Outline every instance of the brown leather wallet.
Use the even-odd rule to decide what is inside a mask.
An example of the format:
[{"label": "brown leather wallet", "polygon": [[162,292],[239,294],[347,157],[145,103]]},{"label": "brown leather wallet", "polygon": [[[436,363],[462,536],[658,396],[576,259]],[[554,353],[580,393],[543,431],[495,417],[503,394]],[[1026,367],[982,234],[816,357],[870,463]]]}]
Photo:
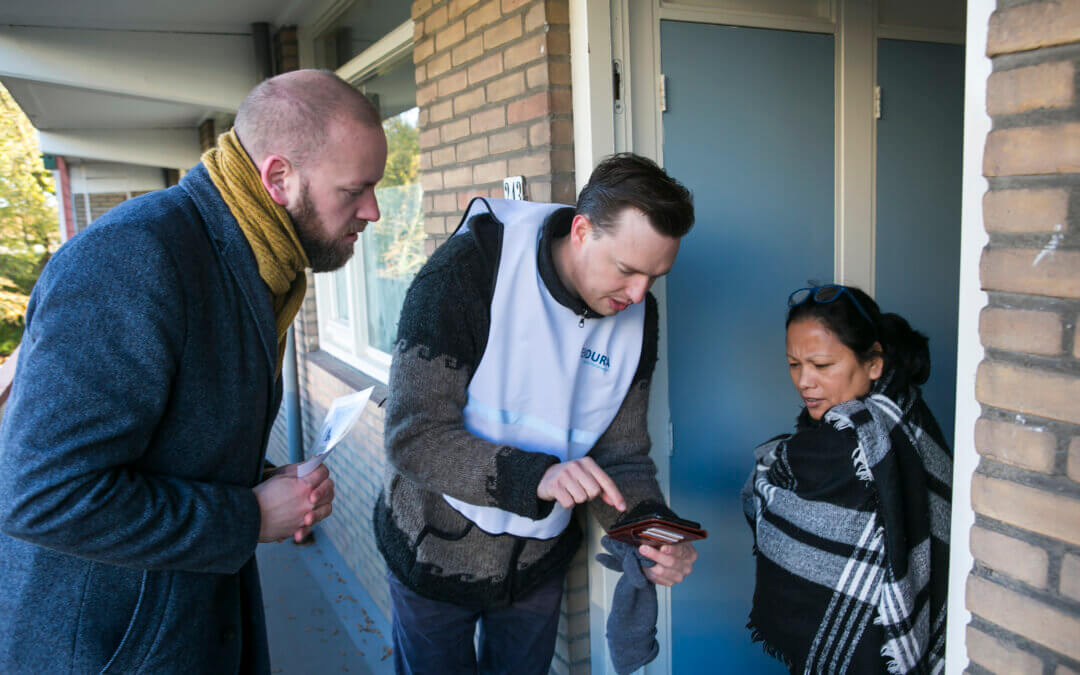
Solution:
[{"label": "brown leather wallet", "polygon": [[703,539],[707,537],[707,532],[696,522],[679,519],[665,518],[656,513],[642,518],[616,525],[607,533],[611,538],[634,545],[646,544],[652,546],[660,546],[666,544],[679,544]]}]

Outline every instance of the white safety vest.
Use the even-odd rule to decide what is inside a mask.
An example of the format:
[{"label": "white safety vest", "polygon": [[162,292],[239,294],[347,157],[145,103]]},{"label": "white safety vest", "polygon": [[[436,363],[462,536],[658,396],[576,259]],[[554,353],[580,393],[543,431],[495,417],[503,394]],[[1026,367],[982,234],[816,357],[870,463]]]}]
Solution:
[{"label": "white safety vest", "polygon": [[[632,305],[614,316],[582,321],[572,310],[558,303],[547,290],[537,267],[537,254],[543,223],[551,213],[565,206],[496,199],[473,200],[464,222],[478,213],[490,212],[503,226],[502,248],[490,313],[491,320],[486,349],[469,385],[463,422],[470,432],[494,443],[552,455],[562,461],[583,458],[607,429],[625,399],[640,360],[645,314],[644,302]],[[473,505],[443,494],[449,504],[487,533],[546,539],[558,536],[568,524],[572,512],[555,503],[552,513],[542,520],[533,520],[498,508]]]}]

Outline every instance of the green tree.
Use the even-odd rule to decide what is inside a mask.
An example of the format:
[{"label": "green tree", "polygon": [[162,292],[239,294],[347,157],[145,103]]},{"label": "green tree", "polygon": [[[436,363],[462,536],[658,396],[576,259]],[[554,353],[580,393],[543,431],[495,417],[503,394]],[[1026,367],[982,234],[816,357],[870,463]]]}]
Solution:
[{"label": "green tree", "polygon": [[374,226],[373,237],[379,263],[378,277],[392,280],[404,289],[426,259],[423,244],[426,235],[423,228],[423,215],[421,206],[422,190],[419,184],[420,156],[417,127],[409,122],[410,115],[403,113],[382,122],[387,139],[388,153],[384,175],[376,189],[382,217]]},{"label": "green tree", "polygon": [[59,243],[58,218],[54,194],[55,190],[51,173],[43,167],[35,130],[25,115],[5,88],[0,84],[0,359],[9,354],[20,341],[23,327],[23,317],[30,292],[48,259]]},{"label": "green tree", "polygon": [[405,115],[398,115],[383,122],[383,127],[387,138],[388,154],[384,176],[377,187],[390,187],[410,184],[416,182],[419,173],[420,157],[417,126],[410,125]]}]

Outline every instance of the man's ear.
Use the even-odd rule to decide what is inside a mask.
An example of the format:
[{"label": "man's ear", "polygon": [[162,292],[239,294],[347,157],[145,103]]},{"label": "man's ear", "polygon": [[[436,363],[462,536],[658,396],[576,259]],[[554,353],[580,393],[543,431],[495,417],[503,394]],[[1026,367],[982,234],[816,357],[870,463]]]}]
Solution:
[{"label": "man's ear", "polygon": [[576,214],[572,221],[570,231],[570,240],[574,245],[579,246],[593,233],[593,225],[588,217],[581,214]]},{"label": "man's ear", "polygon": [[260,167],[260,178],[264,187],[275,202],[283,207],[289,203],[289,189],[288,184],[292,178],[294,170],[289,160],[279,155],[269,155],[263,161]]}]

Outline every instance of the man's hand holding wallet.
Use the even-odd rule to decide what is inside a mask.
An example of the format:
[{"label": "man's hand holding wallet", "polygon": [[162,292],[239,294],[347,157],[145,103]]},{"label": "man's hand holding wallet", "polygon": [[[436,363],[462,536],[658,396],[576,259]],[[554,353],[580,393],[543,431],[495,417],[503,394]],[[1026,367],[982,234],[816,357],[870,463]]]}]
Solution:
[{"label": "man's hand holding wallet", "polygon": [[645,570],[646,577],[653,583],[670,587],[680,582],[691,572],[697,553],[691,542],[706,538],[707,533],[698,523],[678,518],[669,512],[648,514],[618,523],[609,530],[608,535],[611,539],[635,546],[642,556],[657,564]]},{"label": "man's hand holding wallet", "polygon": [[706,533],[697,523],[658,513],[652,513],[617,523],[600,542],[607,552],[598,555],[597,560],[606,567],[623,574],[616,585],[606,628],[609,650],[616,673],[626,675],[654,660],[660,648],[655,638],[658,613],[655,584],[670,586],[681,581],[690,572],[698,554],[690,542],[705,538]]}]

